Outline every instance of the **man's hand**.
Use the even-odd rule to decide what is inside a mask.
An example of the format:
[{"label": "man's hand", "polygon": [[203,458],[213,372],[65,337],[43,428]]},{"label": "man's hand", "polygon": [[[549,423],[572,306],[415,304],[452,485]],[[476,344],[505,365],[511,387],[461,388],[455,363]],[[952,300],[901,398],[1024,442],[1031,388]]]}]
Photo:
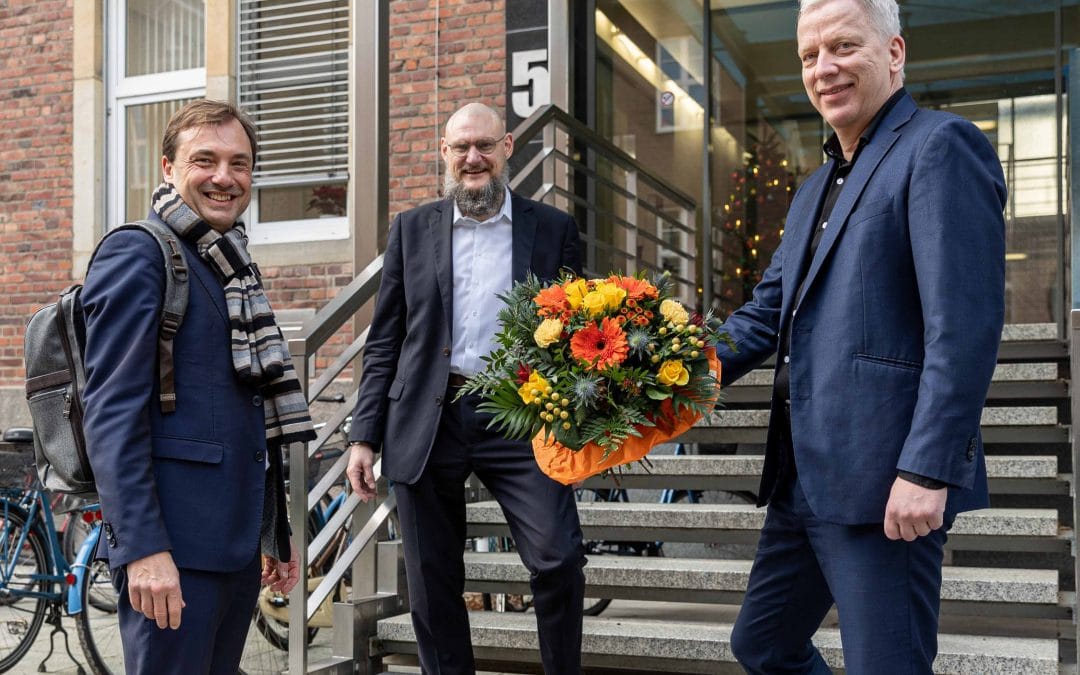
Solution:
[{"label": "man's hand", "polygon": [[296,584],[298,580],[298,574],[297,551],[294,543],[290,539],[290,546],[291,550],[290,561],[286,563],[269,556],[264,556],[262,569],[261,580],[262,585],[268,585],[274,591],[284,594],[288,594]]},{"label": "man's hand", "polygon": [[375,453],[372,447],[365,443],[354,443],[350,446],[350,456],[346,473],[353,490],[363,502],[367,502],[376,496],[376,484],[373,469]]},{"label": "man's hand", "polygon": [[903,539],[910,542],[943,526],[943,515],[947,498],[947,488],[933,489],[920,486],[899,477],[893,483],[885,513],[884,530],[887,537],[892,540]]},{"label": "man's hand", "polygon": [[169,551],[162,551],[129,563],[126,568],[128,580],[128,589],[131,606],[149,619],[154,620],[160,629],[170,628],[177,629],[181,623],[181,611],[185,604],[182,598],[178,570]]}]

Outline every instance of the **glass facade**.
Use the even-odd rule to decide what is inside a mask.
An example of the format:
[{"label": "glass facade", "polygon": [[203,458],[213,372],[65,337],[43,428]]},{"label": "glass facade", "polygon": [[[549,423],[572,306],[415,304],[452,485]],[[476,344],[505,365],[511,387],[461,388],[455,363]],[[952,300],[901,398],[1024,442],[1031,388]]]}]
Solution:
[{"label": "glass facade", "polygon": [[[824,161],[821,147],[830,132],[804,93],[795,41],[796,1],[740,0],[590,0],[578,9],[578,17],[591,17],[590,39],[577,39],[579,54],[591,67],[575,71],[588,80],[575,110],[596,129],[699,203],[699,227],[712,229],[714,305],[725,314],[745,302],[783,235],[787,207],[794,190]],[[1007,208],[1007,322],[1016,323],[1060,321],[1066,303],[1064,255],[1067,214],[1065,114],[1067,107],[1064,68],[1080,34],[1077,0],[954,0],[938,3],[900,1],[901,21],[907,47],[906,86],[920,106],[951,111],[973,121],[998,149],[1011,194]]]}]

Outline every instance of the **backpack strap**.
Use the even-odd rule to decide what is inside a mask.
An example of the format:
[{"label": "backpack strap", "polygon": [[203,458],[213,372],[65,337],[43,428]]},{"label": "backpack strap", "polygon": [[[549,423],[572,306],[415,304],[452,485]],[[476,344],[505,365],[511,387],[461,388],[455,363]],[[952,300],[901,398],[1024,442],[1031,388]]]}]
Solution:
[{"label": "backpack strap", "polygon": [[173,350],[173,340],[183,321],[188,301],[188,270],[184,253],[177,234],[169,227],[157,221],[147,219],[125,224],[108,231],[98,244],[91,258],[88,268],[105,238],[119,231],[137,229],[149,233],[158,244],[163,254],[165,269],[165,286],[158,338],[159,401],[162,413],[167,414],[175,411],[176,403]]}]

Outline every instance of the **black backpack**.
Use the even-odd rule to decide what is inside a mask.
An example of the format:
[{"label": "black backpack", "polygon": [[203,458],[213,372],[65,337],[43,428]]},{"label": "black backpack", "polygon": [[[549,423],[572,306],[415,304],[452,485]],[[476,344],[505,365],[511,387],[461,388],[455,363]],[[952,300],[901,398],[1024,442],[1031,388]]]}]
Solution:
[{"label": "black backpack", "polygon": [[[25,386],[34,432],[35,463],[39,480],[47,490],[96,499],[96,487],[83,433],[83,411],[85,323],[80,299],[81,285],[76,284],[60,292],[58,301],[37,311],[27,323],[24,340]],[[160,384],[160,405],[163,413],[173,413],[176,404],[173,363],[173,339],[182,323],[188,300],[188,272],[182,247],[176,234],[167,226],[155,221],[142,220],[110,230],[101,241],[119,231],[137,229],[152,235],[162,249],[166,281],[159,332],[158,355],[158,372]],[[102,245],[99,241],[93,255]]]}]

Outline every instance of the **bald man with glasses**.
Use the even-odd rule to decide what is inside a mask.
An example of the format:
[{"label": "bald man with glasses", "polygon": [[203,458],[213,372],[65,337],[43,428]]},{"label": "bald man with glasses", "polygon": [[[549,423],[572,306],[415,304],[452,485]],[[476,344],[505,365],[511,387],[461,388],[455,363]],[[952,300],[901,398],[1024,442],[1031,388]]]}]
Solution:
[{"label": "bald man with glasses", "polygon": [[580,672],[584,550],[573,491],[540,473],[528,442],[508,440],[487,428],[491,416],[476,411],[481,399],[473,394],[454,401],[459,386],[484,367],[481,358],[493,350],[500,296],[531,273],[543,280],[554,280],[563,269],[581,274],[578,227],[568,214],[509,191],[507,163],[514,146],[500,115],[484,104],[470,103],[451,115],[440,148],[445,164],[444,199],[400,213],[390,228],[380,289],[363,360],[363,375],[350,433],[349,478],[353,489],[365,502],[376,494],[372,468],[376,452],[383,452],[382,471],[394,484],[405,554],[411,613],[423,673],[475,674],[467,613],[464,603],[465,479],[474,472],[502,506],[524,565],[530,570],[542,663],[547,674],[574,675]]}]

